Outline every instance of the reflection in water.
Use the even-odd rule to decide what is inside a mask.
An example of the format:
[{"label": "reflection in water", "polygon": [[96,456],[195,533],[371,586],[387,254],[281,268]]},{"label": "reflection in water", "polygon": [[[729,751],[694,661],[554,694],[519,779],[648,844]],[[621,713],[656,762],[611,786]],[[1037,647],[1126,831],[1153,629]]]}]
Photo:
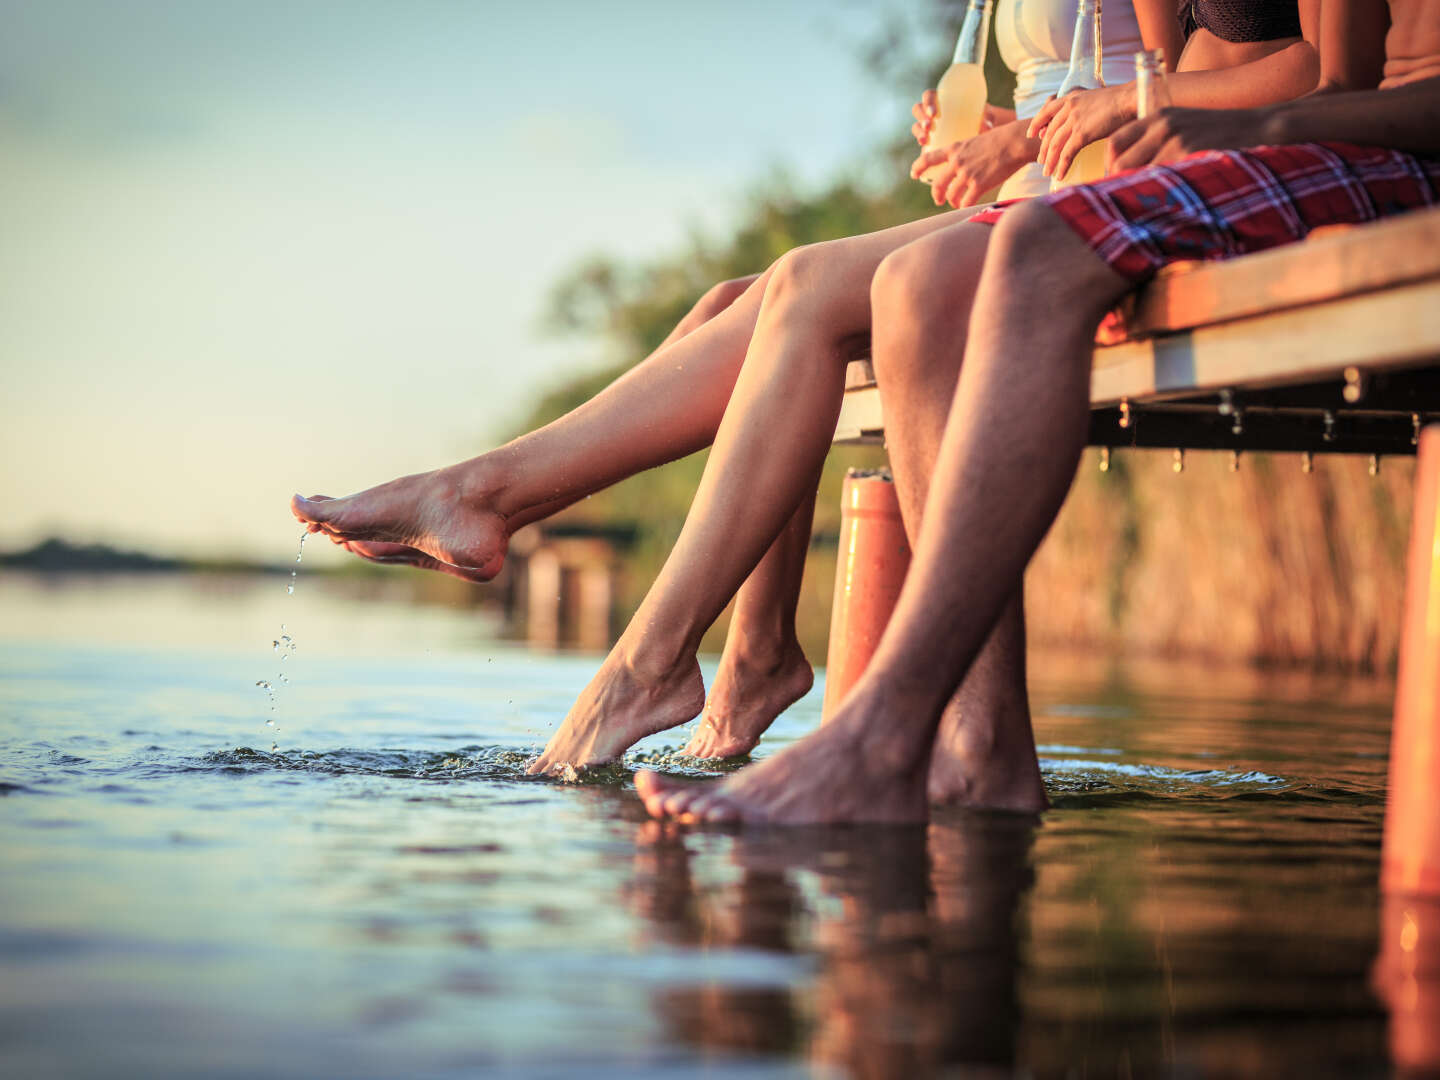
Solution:
[{"label": "reflection in water", "polygon": [[[738,835],[728,855],[737,873],[730,884],[708,895],[696,887],[684,835],[673,826],[647,823],[638,831],[635,873],[628,892],[633,911],[647,920],[654,940],[672,945],[792,953],[809,948],[817,962],[813,983],[799,987],[712,984],[661,990],[654,1006],[679,1042],[721,1053],[804,1054],[813,1062],[860,1077],[929,1076],[950,1065],[989,1066],[1007,1074],[1013,1062],[1016,1025],[1017,915],[1031,875],[1029,856],[1037,820],[1017,815],[963,814],[922,829],[779,830]],[[808,909],[814,925],[802,924]]]},{"label": "reflection in water", "polygon": [[[48,589],[0,577],[0,971],[0,1025],[16,1075],[193,1076],[222,1061],[238,1076],[674,1075],[703,1067],[712,1075],[1386,1076],[1392,1064],[1435,1069],[1437,919],[1412,903],[1380,913],[1377,880],[1392,688],[1362,680],[1143,665],[1118,670],[1035,657],[1032,702],[1053,809],[1040,819],[947,812],[930,828],[736,834],[667,832],[647,822],[629,781],[641,761],[671,771],[708,772],[666,751],[684,736],[667,732],[579,786],[527,779],[523,769],[593,673],[595,658],[538,654],[493,641],[469,613],[396,607],[306,587],[287,597],[274,578],[232,594],[161,580],[100,589]],[[273,662],[273,627],[283,620],[305,641],[304,670],[283,701],[284,753],[258,750],[267,710],[252,684]],[[767,733],[761,756],[793,742],[819,722],[819,688]]]},{"label": "reflection in water", "polygon": [[1431,1076],[1440,1075],[1440,900],[1406,896],[1387,896],[1381,908],[1381,944],[1373,975],[1374,987],[1390,1011],[1390,1052],[1395,1066],[1408,1074]]}]

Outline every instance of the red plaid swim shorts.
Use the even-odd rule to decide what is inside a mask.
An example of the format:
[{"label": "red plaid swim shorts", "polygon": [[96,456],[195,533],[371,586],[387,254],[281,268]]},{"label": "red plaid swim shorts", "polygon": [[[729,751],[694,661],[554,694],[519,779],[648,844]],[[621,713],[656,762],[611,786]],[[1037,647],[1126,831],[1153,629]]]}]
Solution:
[{"label": "red plaid swim shorts", "polygon": [[[1114,271],[1139,283],[1168,263],[1184,260],[1221,260],[1301,240],[1313,229],[1324,225],[1362,223],[1440,203],[1440,163],[1397,151],[1339,143],[1314,143],[1198,153],[1172,165],[1152,166],[1041,196]],[[968,220],[992,225],[1002,217],[1008,203],[979,212]]]}]

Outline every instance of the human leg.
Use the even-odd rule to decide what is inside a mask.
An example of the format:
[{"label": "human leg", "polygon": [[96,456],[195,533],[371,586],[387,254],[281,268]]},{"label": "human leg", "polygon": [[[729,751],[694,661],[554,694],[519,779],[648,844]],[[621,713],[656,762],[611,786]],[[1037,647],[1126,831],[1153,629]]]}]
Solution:
[{"label": "human leg", "polygon": [[691,738],[684,752],[699,757],[731,757],[748,753],[777,716],[806,693],[813,685],[813,672],[795,633],[795,619],[814,512],[815,496],[806,497],[738,591],[721,661],[705,706],[702,723]]},{"label": "human leg", "polygon": [[782,258],[772,270],[745,362],[716,438],[714,449],[680,538],[641,608],[532,771],[545,772],[610,760],[639,738],[690,719],[699,708],[699,674],[694,657],[700,638],[810,491],[831,440],[843,390],[845,365],[869,334],[869,283],[880,260],[905,242],[949,224],[942,215],[882,233],[799,249]]},{"label": "human leg", "polygon": [[[798,744],[708,790],[684,789],[654,774],[642,774],[636,783],[652,813],[695,816],[703,820],[796,823],[925,820],[928,772],[942,714],[1010,598],[1020,574],[1061,506],[1083,446],[1088,418],[1088,372],[1094,331],[1102,315],[1133,283],[1109,268],[1048,206],[1038,203],[1015,206],[990,240],[970,319],[968,340],[960,345],[945,309],[929,312],[913,346],[937,356],[961,347],[966,360],[953,400],[913,561],[894,614],[870,665],[829,724]],[[1036,298],[1043,298],[1045,318],[1036,318]]]},{"label": "human leg", "polygon": [[672,333],[669,344],[626,373],[590,401],[545,427],[458,465],[399,479],[342,499],[294,499],[291,506],[298,519],[337,542],[365,545],[355,552],[376,560],[405,559],[412,550],[439,562],[472,570],[481,581],[499,572],[511,532],[617,480],[697,450],[711,441],[740,367],[763,292],[763,276],[734,297],[735,282],[716,289]]},{"label": "human leg", "polygon": [[[926,499],[958,378],[963,347],[935,352],[931,344],[937,332],[963,343],[969,333],[970,305],[956,298],[974,296],[991,231],[990,225],[963,224],[908,245],[887,258],[876,273],[872,291],[872,357],[884,398],[888,450],[906,530],[913,547],[918,541]],[[1023,597],[1019,582],[943,717],[930,769],[928,798],[934,803],[1040,809],[1047,803],[1033,748],[1026,679]],[[931,315],[946,312],[944,326],[932,325]]]}]

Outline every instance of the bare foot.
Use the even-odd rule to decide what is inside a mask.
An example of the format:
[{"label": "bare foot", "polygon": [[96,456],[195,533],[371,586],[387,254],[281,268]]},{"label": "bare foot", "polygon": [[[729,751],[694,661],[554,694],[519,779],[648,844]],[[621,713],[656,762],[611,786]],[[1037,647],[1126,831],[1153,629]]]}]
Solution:
[{"label": "bare foot", "polygon": [[344,498],[294,496],[290,504],[295,517],[315,532],[325,532],[336,544],[346,541],[378,542],[411,548],[437,562],[474,571],[483,581],[495,577],[503,564],[508,545],[505,517],[488,506],[483,496],[468,490],[466,484],[449,469],[401,478]]},{"label": "bare foot", "polygon": [[431,570],[477,584],[482,584],[491,580],[494,575],[441,562],[419,550],[405,545],[366,541],[338,541],[338,545],[345,550],[365,560],[382,565],[406,565],[421,569]]},{"label": "bare foot", "polygon": [[1049,806],[1035,750],[1028,707],[1022,696],[1017,702],[969,700],[963,711],[953,702],[947,707],[936,737],[927,784],[931,804],[1037,813]]},{"label": "bare foot", "polygon": [[614,761],[639,739],[690,721],[703,708],[705,696],[699,666],[692,657],[677,669],[653,676],[641,674],[624,662],[618,645],[581,695],[538,759],[529,766],[528,773],[569,777],[582,768]]},{"label": "bare foot", "polygon": [[776,660],[760,664],[740,658],[739,652],[727,650],[707,700],[703,719],[683,752],[699,758],[733,757],[748,754],[758,743],[761,736],[781,713],[808,692],[813,684],[813,671],[797,643],[791,643]]},{"label": "bare foot", "polygon": [[905,824],[926,822],[928,815],[925,778],[928,761],[908,766],[895,764],[893,754],[875,752],[874,739],[853,733],[854,725],[835,720],[785,750],[722,781],[707,783],[690,783],[643,770],[636,775],[636,787],[651,815],[707,824],[764,824],[791,825],[868,823]]}]

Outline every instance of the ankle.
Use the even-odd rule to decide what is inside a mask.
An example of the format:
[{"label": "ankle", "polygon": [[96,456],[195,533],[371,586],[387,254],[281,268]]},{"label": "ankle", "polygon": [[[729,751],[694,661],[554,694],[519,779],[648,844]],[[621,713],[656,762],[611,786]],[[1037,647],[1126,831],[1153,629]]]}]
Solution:
[{"label": "ankle", "polygon": [[772,677],[780,674],[798,661],[808,667],[808,661],[791,626],[786,630],[772,630],[761,632],[753,628],[733,630],[726,643],[721,663],[721,667],[732,667],[741,671],[763,677]]},{"label": "ankle", "polygon": [[448,486],[457,502],[472,510],[491,511],[506,519],[523,506],[510,506],[513,486],[511,470],[491,452],[439,471],[436,477]]}]

